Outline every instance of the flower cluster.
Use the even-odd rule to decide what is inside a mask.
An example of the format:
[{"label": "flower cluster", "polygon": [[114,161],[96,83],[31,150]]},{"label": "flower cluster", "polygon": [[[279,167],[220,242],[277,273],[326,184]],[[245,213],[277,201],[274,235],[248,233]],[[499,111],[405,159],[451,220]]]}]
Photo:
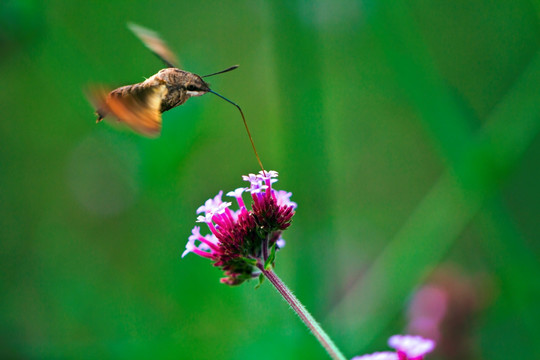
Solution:
[{"label": "flower cluster", "polygon": [[[237,285],[249,279],[256,277],[261,273],[260,269],[264,266],[273,252],[283,247],[286,243],[281,236],[283,230],[289,227],[297,205],[289,199],[293,193],[274,190],[271,185],[277,181],[278,172],[274,171],[261,171],[258,175],[250,174],[242,178],[251,184],[248,188],[239,188],[226,194],[235,198],[240,209],[234,211],[229,208],[233,203],[222,201],[223,191],[219,192],[215,197],[208,200],[196,210],[199,215],[196,222],[202,222],[207,224],[211,234],[201,235],[200,226],[195,226],[189,239],[182,257],[191,252],[214,261],[214,266],[219,267],[225,272],[226,277],[222,278],[221,282],[230,285]],[[245,192],[250,192],[252,201],[250,211],[247,208],[241,195]]]},{"label": "flower cluster", "polygon": [[435,342],[432,340],[423,338],[419,336],[407,335],[395,335],[389,338],[388,344],[398,352],[379,352],[367,355],[359,356],[354,357],[352,360],[423,360],[424,355],[432,351],[435,346]]}]

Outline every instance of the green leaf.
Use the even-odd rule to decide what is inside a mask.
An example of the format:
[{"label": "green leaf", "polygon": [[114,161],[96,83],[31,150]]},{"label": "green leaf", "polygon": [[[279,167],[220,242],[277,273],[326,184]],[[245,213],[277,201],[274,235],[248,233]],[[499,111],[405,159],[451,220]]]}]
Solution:
[{"label": "green leaf", "polygon": [[271,251],[269,257],[266,259],[265,264],[264,266],[265,270],[270,270],[275,259],[275,253],[276,243],[274,243],[271,248]]},{"label": "green leaf", "polygon": [[257,262],[257,260],[255,259],[244,257],[240,258],[247,263],[251,265],[256,266]]},{"label": "green leaf", "polygon": [[265,279],[265,276],[261,273],[259,276],[259,282],[255,287],[255,289],[258,289],[262,284]]}]

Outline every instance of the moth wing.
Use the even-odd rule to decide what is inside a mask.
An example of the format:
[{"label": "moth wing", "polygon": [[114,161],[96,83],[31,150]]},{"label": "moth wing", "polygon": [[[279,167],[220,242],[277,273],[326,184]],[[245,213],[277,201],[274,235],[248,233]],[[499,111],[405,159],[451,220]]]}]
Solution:
[{"label": "moth wing", "polygon": [[179,68],[179,62],[174,53],[170,50],[165,41],[161,39],[158,33],[133,23],[128,23],[128,26],[133,33],[142,41],[145,46],[149,49],[158,57],[169,67],[174,68]]},{"label": "moth wing", "polygon": [[141,86],[137,84],[117,89],[109,93],[105,90],[101,89],[96,89],[91,91],[89,96],[91,102],[97,107],[98,122],[106,116],[111,115],[137,133],[152,138],[158,137],[161,133],[162,121],[160,108],[163,97],[167,94],[167,89],[165,85],[147,86]]}]

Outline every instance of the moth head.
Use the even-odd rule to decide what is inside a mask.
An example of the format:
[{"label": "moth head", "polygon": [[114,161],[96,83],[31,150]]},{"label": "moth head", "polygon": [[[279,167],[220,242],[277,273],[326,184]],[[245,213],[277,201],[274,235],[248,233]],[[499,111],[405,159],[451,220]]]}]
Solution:
[{"label": "moth head", "polygon": [[190,76],[188,80],[186,81],[185,88],[188,96],[192,97],[195,96],[200,96],[205,94],[210,90],[209,85],[199,76],[194,74],[190,74],[193,76]]}]

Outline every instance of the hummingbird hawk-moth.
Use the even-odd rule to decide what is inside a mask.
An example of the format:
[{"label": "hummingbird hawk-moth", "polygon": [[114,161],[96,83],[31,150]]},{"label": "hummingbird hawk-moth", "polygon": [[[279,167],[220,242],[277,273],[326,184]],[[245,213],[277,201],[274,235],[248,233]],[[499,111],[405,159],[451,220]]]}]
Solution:
[{"label": "hummingbird hawk-moth", "polygon": [[198,75],[178,68],[178,59],[163,40],[155,32],[135,24],[128,24],[129,27],[148,49],[156,55],[167,67],[142,82],[117,88],[109,92],[103,89],[94,89],[90,91],[89,96],[90,100],[96,108],[97,122],[102,121],[105,117],[110,116],[125,124],[137,133],[149,137],[157,137],[161,134],[162,120],[162,113],[183,104],[191,97],[200,96],[209,92],[216,95],[235,106],[240,112],[252,146],[260,166],[264,169],[256,150],[242,110],[239,105],[212,90],[203,78],[227,72],[236,69],[238,65],[232,66],[224,70],[204,76]]}]

